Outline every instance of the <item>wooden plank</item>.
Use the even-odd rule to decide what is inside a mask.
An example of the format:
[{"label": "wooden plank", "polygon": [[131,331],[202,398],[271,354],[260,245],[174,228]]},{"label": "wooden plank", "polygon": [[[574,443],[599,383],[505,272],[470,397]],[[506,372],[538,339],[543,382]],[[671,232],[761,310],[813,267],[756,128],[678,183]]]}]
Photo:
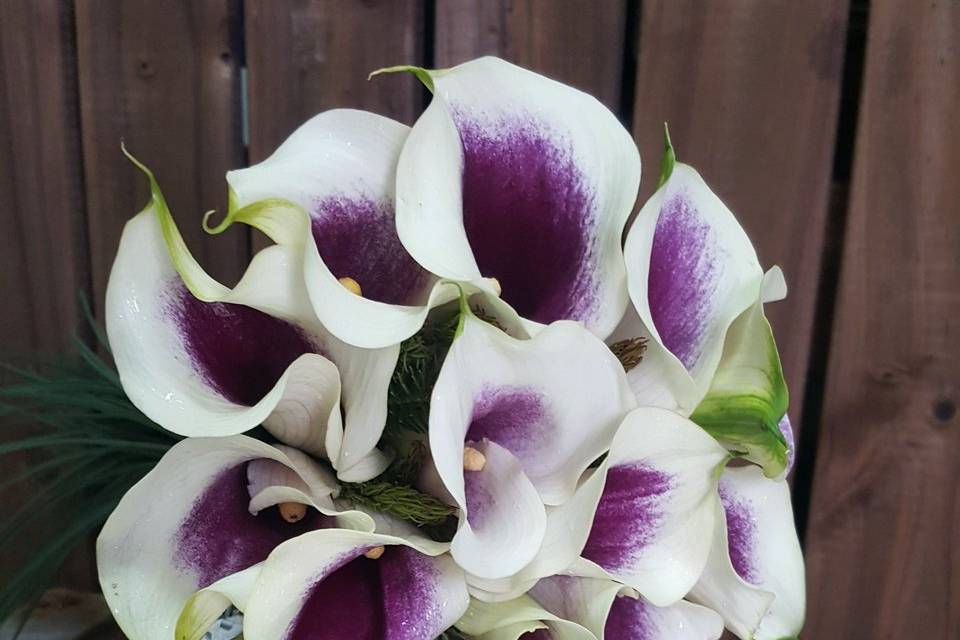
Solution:
[{"label": "wooden plank", "polygon": [[955,175],[960,159],[960,4],[942,0],[913,4],[908,16],[900,3],[888,0],[872,3],[848,225],[815,475],[807,549],[811,603],[805,638],[955,638],[960,625],[960,422],[956,413],[960,384],[960,184]]},{"label": "wooden plank", "polygon": [[[87,290],[85,227],[82,188],[72,18],[69,6],[55,0],[14,0],[0,3],[0,202],[4,225],[0,238],[0,298],[5,306],[0,318],[0,352],[4,361],[64,350],[79,327],[78,295]],[[13,571],[24,563],[39,532],[27,529],[0,554],[0,584],[7,584]],[[81,549],[65,564],[56,581],[75,586],[93,586],[93,565],[91,549]],[[0,493],[0,511],[6,513],[21,506],[23,495],[36,491],[36,484],[24,484]],[[31,459],[25,454],[0,457],[4,477],[20,473]],[[5,426],[1,440],[23,434],[21,430],[9,432]]]},{"label": "wooden plank", "polygon": [[0,350],[24,355],[34,350],[53,351],[63,348],[78,325],[77,295],[86,288],[84,232],[80,161],[80,149],[75,88],[72,25],[68,8],[53,0],[38,2],[18,0],[0,3],[0,109],[0,207],[4,213],[4,229],[0,236],[0,283],[5,311],[0,316]]},{"label": "wooden plank", "polygon": [[448,0],[436,4],[436,20],[435,67],[449,67],[483,55],[495,55],[581,89],[597,97],[617,114],[621,109],[621,86],[627,14],[625,0],[609,0],[599,3],[592,0]]},{"label": "wooden plank", "polygon": [[827,216],[833,151],[841,82],[848,3],[831,0],[746,0],[738,2],[643,1],[633,129],[645,163],[641,199],[647,198],[654,190],[662,150],[663,122],[668,122],[679,159],[696,167],[711,187],[737,215],[751,237],[765,266],[782,265],[791,291],[787,301],[768,307],[791,392],[791,417],[798,428],[810,349],[821,255]]},{"label": "wooden plank", "polygon": [[281,0],[270,2],[247,0],[245,16],[249,106],[250,160],[255,163],[266,157],[298,126],[315,114],[331,108],[344,107],[365,109],[411,124],[422,107],[422,92],[416,81],[402,76],[387,76],[368,83],[369,72],[386,66],[423,63],[423,2],[419,0],[383,0],[345,3],[334,0]]},{"label": "wooden plank", "polygon": [[[370,83],[367,78],[370,72],[379,68],[401,64],[424,64],[424,0],[381,0],[341,2],[334,0],[277,0],[270,2],[247,0],[245,7],[246,55],[248,74],[249,136],[249,157],[251,164],[263,160],[296,128],[315,114],[333,108],[359,108],[412,124],[423,106],[424,91],[414,79],[401,75],[383,76]],[[253,237],[254,250],[268,245],[269,241],[257,231]]]},{"label": "wooden plank", "polygon": [[106,0],[76,3],[86,189],[95,299],[101,304],[123,224],[143,207],[149,197],[146,181],[119,151],[120,140],[155,172],[187,242],[201,263],[215,276],[232,284],[249,259],[248,234],[240,227],[216,238],[207,236],[199,225],[204,210],[226,207],[225,170],[243,165],[239,73],[241,32],[239,0],[214,0],[198,3],[181,0],[149,1]]}]

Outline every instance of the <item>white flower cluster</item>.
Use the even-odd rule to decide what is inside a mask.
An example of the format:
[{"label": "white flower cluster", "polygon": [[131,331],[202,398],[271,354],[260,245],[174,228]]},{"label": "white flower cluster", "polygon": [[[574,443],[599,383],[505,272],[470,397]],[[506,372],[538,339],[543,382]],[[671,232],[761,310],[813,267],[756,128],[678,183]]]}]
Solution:
[{"label": "white flower cluster", "polygon": [[[239,222],[264,232],[276,243],[258,253],[233,289],[208,276],[188,251],[151,173],[152,202],[125,227],[107,291],[107,330],[121,381],[131,401],[154,422],[184,438],[123,499],[98,538],[100,585],[120,626],[132,640],[199,640],[231,606],[242,612],[244,639],[432,640],[436,638],[595,640],[719,638],[725,627],[740,638],[779,639],[797,636],[805,613],[803,564],[784,478],[793,460],[786,388],[764,305],[787,295],[780,269],[763,272],[752,245],[734,217],[692,168],[676,162],[668,138],[659,187],[628,226],[640,183],[640,156],[629,134],[603,105],[583,93],[497,59],[485,57],[442,72],[400,66],[384,72],[412,72],[434,95],[413,128],[360,110],[327,111],[304,124],[264,162],[228,174],[230,209],[213,234]],[[451,319],[452,340],[422,397],[397,399],[400,349],[438,318]],[[450,513],[447,532],[356,498],[359,487],[423,497]],[[424,406],[422,431],[389,432],[390,414],[408,400]],[[422,455],[401,481],[396,471],[414,451]]]}]

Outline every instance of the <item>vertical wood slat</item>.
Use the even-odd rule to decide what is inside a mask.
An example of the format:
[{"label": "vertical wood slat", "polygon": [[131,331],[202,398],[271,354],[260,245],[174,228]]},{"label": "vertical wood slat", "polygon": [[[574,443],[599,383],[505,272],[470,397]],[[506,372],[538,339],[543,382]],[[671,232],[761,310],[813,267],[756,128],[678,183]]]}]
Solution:
[{"label": "vertical wood slat", "polygon": [[0,264],[4,309],[0,317],[0,348],[24,355],[32,350],[53,351],[62,349],[78,326],[77,296],[86,289],[84,230],[79,134],[77,127],[72,24],[69,8],[53,0],[36,2],[21,0],[0,3],[0,190],[0,208],[4,216],[4,229],[0,236]]},{"label": "vertical wood slat", "polygon": [[[64,350],[79,326],[78,294],[87,292],[86,250],[76,91],[73,23],[69,6],[55,0],[14,0],[0,3],[0,211],[3,217],[3,231],[0,235],[0,298],[5,306],[0,317],[0,350],[3,360]],[[44,533],[26,529],[0,553],[0,584],[6,584],[13,569],[20,567],[34,546],[35,535]],[[57,582],[74,586],[89,586],[93,574],[91,553],[82,548],[62,568]],[[21,485],[0,494],[0,512],[9,513],[20,507],[23,494],[37,489],[32,485]],[[0,458],[4,478],[21,472],[31,459],[24,453]],[[3,439],[11,435],[5,428]]]},{"label": "vertical wood slat", "polygon": [[269,3],[247,0],[245,17],[250,127],[250,158],[252,163],[264,159],[298,126],[321,111],[341,107],[365,109],[411,124],[418,113],[422,102],[420,88],[406,77],[384,77],[368,82],[368,73],[379,68],[401,64],[423,64],[423,4],[420,0],[379,1],[341,3],[334,0],[281,0]]},{"label": "vertical wood slat", "polygon": [[[278,0],[270,2],[246,0],[245,35],[248,84],[250,163],[258,162],[269,156],[280,143],[301,124],[318,113],[333,108],[356,108],[371,111],[411,125],[422,107],[422,90],[418,83],[405,75],[385,76],[368,82],[367,75],[376,69],[401,64],[423,65],[424,39],[424,4],[422,0],[378,0],[344,3],[333,0]],[[270,242],[255,233],[254,248],[261,248]]]},{"label": "vertical wood slat", "polygon": [[435,66],[441,68],[455,65],[483,55],[496,55],[594,95],[616,113],[620,108],[627,13],[625,0],[610,0],[600,3],[590,0],[498,0],[449,0],[437,3],[436,12]]},{"label": "vertical wood slat", "polygon": [[649,197],[655,186],[662,146],[664,122],[668,122],[679,160],[694,166],[746,228],[765,266],[782,265],[791,291],[787,301],[766,307],[777,338],[791,394],[791,417],[798,428],[810,350],[821,256],[824,241],[848,8],[845,1],[746,0],[734,3],[652,0],[643,2],[633,130],[645,162],[641,199]]},{"label": "vertical wood slat", "polygon": [[239,0],[214,0],[198,3],[181,0],[167,2],[106,0],[76,3],[86,194],[94,292],[99,309],[124,223],[146,204],[149,192],[146,180],[120,152],[120,142],[154,171],[189,247],[212,275],[233,284],[250,257],[246,230],[233,228],[221,236],[207,237],[200,224],[204,210],[226,207],[225,171],[242,165],[239,69],[241,35]]},{"label": "vertical wood slat", "polygon": [[827,379],[827,389],[814,480],[807,548],[811,593],[807,638],[955,638],[960,625],[960,421],[955,411],[960,398],[960,288],[960,184],[955,175],[960,159],[960,4],[941,0],[913,4],[907,16],[899,3],[888,0],[872,3],[854,166],[851,202]]}]

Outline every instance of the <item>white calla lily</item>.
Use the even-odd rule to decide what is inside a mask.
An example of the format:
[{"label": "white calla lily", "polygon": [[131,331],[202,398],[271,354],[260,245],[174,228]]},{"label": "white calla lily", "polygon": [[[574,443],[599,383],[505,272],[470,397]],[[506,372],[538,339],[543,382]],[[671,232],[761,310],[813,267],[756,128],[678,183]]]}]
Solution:
[{"label": "white calla lily", "polygon": [[[171,638],[185,604],[197,591],[262,562],[281,542],[315,529],[334,526],[373,530],[372,518],[359,512],[338,512],[333,506],[334,479],[309,457],[296,455],[244,436],[221,438],[190,438],[177,443],[146,476],[125,495],[107,521],[96,543],[100,584],[118,624],[131,639],[142,640]],[[208,607],[199,606],[186,626],[195,629]],[[291,515],[283,515],[283,506],[295,506]],[[221,584],[214,591],[225,594],[229,587]]]},{"label": "white calla lily", "polygon": [[629,413],[616,435],[601,469],[605,475],[605,484],[582,555],[603,571],[591,575],[605,575],[635,589],[657,606],[667,606],[683,598],[698,579],[708,559],[713,531],[718,519],[719,497],[717,493],[717,480],[729,454],[699,427],[675,413],[659,408],[639,408]]},{"label": "white calla lily", "polygon": [[304,534],[277,547],[262,565],[244,611],[244,637],[248,640],[292,640],[302,638],[314,640],[382,640],[433,640],[465,613],[469,600],[462,572],[445,552],[447,545],[426,541],[415,543],[392,536],[356,531],[327,529]]},{"label": "white calla lily", "polygon": [[281,440],[317,455],[327,456],[345,479],[363,480],[380,473],[389,461],[376,447],[385,422],[387,390],[400,347],[361,349],[349,346],[329,333],[314,317],[303,283],[301,253],[290,246],[271,246],[256,255],[237,287],[229,289],[208,276],[189,254],[157,184],[150,172],[139,164],[151,181],[152,203],[126,224],[106,294],[106,328],[121,382],[129,398],[148,417],[170,431],[187,436],[222,436],[242,433],[262,423]]},{"label": "white calla lily", "polygon": [[439,479],[463,514],[452,544],[452,555],[468,573],[485,580],[508,579],[534,560],[544,542],[547,526],[546,505],[559,506],[573,497],[585,469],[605,452],[624,414],[634,406],[621,364],[601,341],[575,322],[556,322],[530,340],[518,340],[476,317],[463,305],[460,331],[447,355],[432,394],[429,427],[430,448]]},{"label": "white calla lily", "polygon": [[622,231],[634,203],[640,180],[640,158],[633,140],[614,115],[593,97],[496,58],[486,57],[446,70],[433,71],[399,66],[381,71],[412,71],[433,91],[433,100],[407,137],[397,168],[397,225],[401,241],[418,263],[439,276],[489,290],[489,278],[496,278],[505,300],[534,325],[565,319],[578,320],[603,339],[618,323],[627,302],[621,244]]},{"label": "white calla lily", "polygon": [[[394,219],[396,163],[410,128],[376,114],[339,108],[319,114],[298,128],[271,156],[259,164],[227,173],[233,199],[231,213],[214,231],[226,228],[243,208],[260,201],[283,200],[299,206],[305,215],[288,215],[263,230],[276,242],[297,247],[303,254],[303,277],[310,304],[322,324],[341,340],[363,348],[391,347],[418,331],[431,308],[456,298],[459,291],[451,284],[441,282],[417,263],[405,250],[398,237]],[[258,215],[239,220],[260,227]]]},{"label": "white calla lily", "polygon": [[619,640],[627,638],[634,640],[717,640],[723,632],[723,621],[717,613],[707,608],[682,600],[667,606],[657,607],[629,588],[608,580],[567,576],[555,576],[540,581],[528,595],[552,613],[566,620],[577,623],[591,631],[596,640]]},{"label": "white calla lily", "polygon": [[805,615],[805,589],[804,562],[792,515],[789,486],[784,480],[770,480],[755,466],[726,469],[720,481],[720,493],[725,519],[725,526],[715,545],[705,572],[691,594],[692,598],[717,610],[724,618],[728,627],[741,638],[760,640],[776,640],[799,637]]},{"label": "white calla lily", "polygon": [[763,275],[755,250],[733,215],[691,167],[676,163],[666,180],[641,209],[628,234],[624,249],[631,300],[651,339],[645,357],[660,359],[670,371],[667,381],[676,386],[674,393],[681,403],[681,411],[688,415],[707,391],[720,361],[727,331],[734,320],[758,299]]}]

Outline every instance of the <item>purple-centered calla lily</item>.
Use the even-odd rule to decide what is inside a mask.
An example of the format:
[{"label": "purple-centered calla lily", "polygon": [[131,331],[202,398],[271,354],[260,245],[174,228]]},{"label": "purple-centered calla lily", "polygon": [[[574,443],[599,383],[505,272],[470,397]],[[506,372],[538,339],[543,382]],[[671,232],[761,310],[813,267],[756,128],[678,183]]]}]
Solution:
[{"label": "purple-centered calla lily", "polygon": [[[624,414],[634,406],[621,364],[601,341],[577,323],[561,321],[550,325],[530,340],[517,340],[477,317],[463,304],[460,329],[447,356],[432,393],[429,426],[430,449],[439,480],[462,512],[458,530],[452,542],[452,556],[470,575],[482,580],[509,579],[535,560],[545,541],[556,536],[548,530],[570,521],[562,508],[576,496],[578,483],[585,470],[604,453]],[[554,550],[568,556],[556,570],[575,559],[580,549],[559,543]]]},{"label": "purple-centered calla lily", "polygon": [[624,250],[631,303],[614,334],[615,339],[640,338],[647,344],[643,360],[628,377],[640,403],[668,408],[690,417],[732,450],[763,466],[769,477],[784,475],[793,449],[780,425],[789,402],[773,334],[763,314],[763,303],[785,297],[786,288],[781,271],[775,267],[764,275],[751,242],[733,215],[692,167],[676,162],[668,139],[660,187],[642,207],[627,236]]},{"label": "purple-centered calla lily", "polygon": [[697,582],[708,559],[720,503],[717,487],[719,476],[729,454],[703,430],[678,414],[663,409],[646,407],[633,410],[623,422],[598,473],[602,474],[603,486],[592,520],[592,525],[581,556],[599,571],[585,574],[608,577],[633,588],[657,606],[667,606],[682,599]]},{"label": "purple-centered calla lily", "polygon": [[789,486],[785,481],[766,478],[757,466],[727,468],[721,477],[719,487],[724,518],[714,535],[714,543],[706,569],[689,597],[719,611],[728,627],[742,639],[775,640],[798,637],[805,615],[805,593],[804,562],[792,515]]},{"label": "purple-centered calla lily", "polygon": [[336,338],[315,318],[302,280],[302,254],[288,245],[276,245],[257,253],[238,285],[231,290],[208,276],[187,251],[153,175],[138,163],[151,180],[152,202],[126,225],[108,284],[106,299],[106,328],[121,382],[130,400],[153,421],[173,432],[187,436],[221,436],[242,433],[262,423],[281,440],[316,455],[328,457],[343,479],[364,480],[380,473],[389,461],[376,447],[386,419],[387,388],[400,349],[397,345],[381,349],[358,349]]},{"label": "purple-centered calla lily", "polygon": [[[114,616],[126,635],[137,640],[168,640],[173,634],[181,611],[195,592],[262,562],[280,543],[312,530],[336,526],[373,530],[374,522],[368,515],[356,511],[338,512],[332,500],[337,486],[332,476],[305,454],[287,447],[274,447],[242,435],[223,438],[190,438],[177,443],[146,476],[125,495],[107,521],[97,541],[97,558],[101,587]],[[236,578],[228,582],[235,587],[244,580]]]},{"label": "purple-centered calla lily", "polygon": [[[445,552],[448,545],[421,539],[407,539],[355,530],[329,529],[308,533],[279,545],[256,571],[244,594],[244,637],[249,640],[343,640],[433,640],[464,614],[469,600],[463,573]],[[189,614],[180,620],[186,628]]]},{"label": "purple-centered calla lily", "polygon": [[[537,326],[564,319],[577,320],[604,339],[618,323],[627,302],[621,235],[636,197],[640,176],[640,157],[631,137],[610,111],[591,96],[496,58],[486,57],[441,71],[400,66],[382,71],[411,71],[433,92],[433,100],[407,136],[397,165],[396,208],[398,236],[415,260],[437,276],[493,291],[502,288],[502,297],[525,319]],[[490,277],[500,285],[491,289]]]},{"label": "purple-centered calla lily", "polygon": [[[301,252],[306,299],[323,325],[337,337],[353,345],[368,348],[392,347],[419,330],[431,308],[456,298],[458,288],[440,281],[412,258],[400,242],[394,218],[397,161],[410,127],[364,111],[340,109],[319,114],[298,128],[270,157],[257,165],[227,173],[232,197],[230,214],[213,232],[221,231],[236,220],[260,227],[275,241]],[[277,216],[270,227],[262,227],[265,210],[249,211],[259,202],[279,200],[294,204],[302,212],[287,211],[285,216]]]}]

